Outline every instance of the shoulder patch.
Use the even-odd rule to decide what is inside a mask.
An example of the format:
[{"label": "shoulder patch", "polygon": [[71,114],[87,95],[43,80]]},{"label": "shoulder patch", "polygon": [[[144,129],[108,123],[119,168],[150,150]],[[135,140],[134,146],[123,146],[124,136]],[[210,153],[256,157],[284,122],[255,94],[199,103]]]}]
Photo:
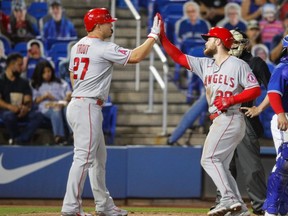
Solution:
[{"label": "shoulder patch", "polygon": [[247,78],[248,82],[253,83],[257,83],[257,80],[255,76],[251,71],[249,74],[248,72]]}]

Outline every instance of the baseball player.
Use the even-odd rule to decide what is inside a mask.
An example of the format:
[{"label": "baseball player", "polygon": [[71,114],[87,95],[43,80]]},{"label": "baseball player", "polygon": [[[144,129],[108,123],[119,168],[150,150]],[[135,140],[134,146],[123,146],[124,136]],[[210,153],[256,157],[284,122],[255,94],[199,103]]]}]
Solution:
[{"label": "baseball player", "polygon": [[278,214],[283,216],[288,214],[288,171],[287,167],[288,154],[287,145],[288,139],[287,133],[288,123],[287,118],[288,106],[287,102],[288,97],[287,92],[288,88],[287,83],[288,77],[287,73],[288,69],[288,35],[282,39],[282,43],[283,49],[281,55],[281,59],[279,65],[275,69],[268,84],[268,94],[258,107],[254,106],[250,108],[247,107],[246,115],[252,118],[257,116],[271,104],[272,107],[275,113],[271,121],[271,130],[276,151],[277,152],[276,163],[268,179],[267,187],[266,198],[263,208],[266,211],[265,216],[277,215]]},{"label": "baseball player", "polygon": [[[237,148],[230,164],[230,170],[235,180],[237,175],[236,162],[239,164],[245,176],[245,183],[248,195],[251,201],[253,213],[257,215],[264,215],[262,208],[264,202],[266,198],[266,181],[265,174],[260,155],[260,145],[258,139],[263,133],[263,128],[258,116],[252,117],[254,118],[245,117],[246,129],[245,136]],[[248,49],[249,41],[247,35],[239,30],[230,30],[234,38],[234,42],[229,52],[230,54],[243,60],[249,64],[259,83],[262,83],[266,89],[271,75],[267,65],[261,58],[252,56]],[[241,108],[245,112],[248,108],[253,106],[254,102],[250,101],[242,104]],[[219,192],[217,190],[217,196],[216,203],[219,202]]]},{"label": "baseball player", "polygon": [[71,81],[73,88],[72,99],[67,108],[67,119],[74,133],[74,156],[72,165],[70,169],[67,186],[62,208],[62,216],[85,216],[90,215],[83,212],[81,195],[83,191],[84,183],[88,173],[96,207],[96,215],[101,216],[124,216],[129,215],[127,211],[116,207],[106,187],[105,178],[105,168],[107,153],[102,128],[102,123],[103,119],[101,109],[104,102],[107,99],[112,76],[112,68],[114,63],[125,65],[128,63],[138,63],[148,55],[159,35],[161,21],[155,16],[153,25],[146,41],[138,47],[132,50],[123,48],[111,42],[103,41],[112,36],[112,22],[116,21],[116,18],[112,18],[108,10],[104,8],[95,8],[88,11],[84,17],[84,22],[87,33],[87,36],[83,38],[72,47],[69,68]]},{"label": "baseball player", "polygon": [[271,130],[275,147],[277,154],[276,163],[268,179],[266,199],[263,208],[265,211],[265,216],[287,215],[288,211],[288,142],[288,71],[288,35],[286,35],[282,41],[283,48],[282,55],[280,62],[275,69],[272,75],[268,85],[268,91],[267,91],[270,103],[275,113],[271,121]]},{"label": "baseball player", "polygon": [[240,214],[243,212],[247,212],[247,208],[242,199],[235,180],[229,171],[229,167],[234,151],[244,136],[246,127],[243,114],[239,110],[241,103],[255,99],[261,92],[259,84],[255,76],[246,62],[233,56],[230,56],[228,52],[232,45],[234,40],[232,35],[229,30],[219,27],[214,27],[210,29],[208,33],[201,36],[206,40],[204,54],[210,58],[199,58],[183,54],[180,50],[173,45],[167,38],[164,31],[164,25],[162,22],[161,27],[160,39],[163,46],[168,55],[176,62],[199,76],[202,80],[206,89],[206,96],[209,108],[210,118],[213,122],[204,144],[201,162],[202,167],[212,179],[219,190],[222,197],[219,204],[213,209],[208,212],[208,216],[222,216],[229,212]]}]

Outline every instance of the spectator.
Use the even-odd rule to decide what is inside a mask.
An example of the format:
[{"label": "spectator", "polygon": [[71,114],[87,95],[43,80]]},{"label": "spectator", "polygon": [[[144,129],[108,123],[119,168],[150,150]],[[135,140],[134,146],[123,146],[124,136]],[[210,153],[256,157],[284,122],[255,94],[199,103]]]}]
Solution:
[{"label": "spectator", "polygon": [[279,18],[280,20],[284,20],[287,14],[288,8],[288,1],[286,0],[278,0],[277,3],[277,7],[279,11]]},{"label": "spectator", "polygon": [[[187,1],[183,6],[183,12],[184,16],[176,22],[175,27],[175,32],[177,40],[177,44],[182,52],[188,53],[191,48],[200,45],[204,45],[204,41],[200,35],[206,32],[210,29],[210,23],[207,21],[201,18],[199,5],[196,3],[191,1]],[[192,74],[187,74],[187,71],[179,66],[180,65],[175,64],[175,81],[179,81],[179,86],[181,89],[183,81],[187,83],[187,84],[191,83],[192,79]]]},{"label": "spectator", "polygon": [[275,66],[269,59],[269,51],[267,47],[263,44],[258,44],[254,46],[253,45],[251,52],[251,53],[254,57],[257,56],[263,59],[266,63],[269,69],[270,73],[272,73],[275,67]]},{"label": "spectator", "polygon": [[[16,53],[8,55],[6,63],[7,66],[4,74],[1,75],[0,82],[0,117],[2,118],[10,137],[8,144],[22,144],[26,143],[30,141],[34,133],[41,124],[43,120],[43,115],[40,113],[32,109],[32,91],[29,85],[28,81],[20,77],[22,66],[23,68],[23,55]],[[24,130],[20,132],[20,128],[18,126],[17,122],[26,122],[27,124]]]},{"label": "spectator", "polygon": [[0,11],[0,32],[4,35],[9,38],[10,37],[11,29],[9,18],[8,14],[7,16],[3,11]]},{"label": "spectator", "polygon": [[24,57],[24,70],[25,72],[23,76],[27,78],[29,80],[31,79],[37,64],[40,61],[45,60],[44,50],[43,45],[41,41],[36,39],[31,39],[27,44],[27,48],[28,52],[26,57]]},{"label": "spectator", "polygon": [[200,6],[200,12],[202,17],[210,22],[211,26],[215,26],[220,20],[224,18],[224,8],[227,3],[227,0],[219,0],[215,1],[207,0],[195,0]]},{"label": "spectator", "polygon": [[4,45],[2,41],[0,39],[0,75],[5,72],[6,64],[6,58]]},{"label": "spectator", "polygon": [[242,0],[241,8],[242,14],[242,18],[247,21],[249,21],[253,19],[258,20],[260,20],[262,16],[262,6],[268,2],[267,0]]},{"label": "spectator", "polygon": [[277,64],[281,61],[280,60],[282,53],[283,48],[282,43],[282,38],[286,36],[288,33],[288,12],[283,20],[283,25],[284,29],[283,33],[278,34],[274,36],[272,42],[270,46],[271,51],[270,54],[270,58],[273,63]]},{"label": "spectator", "polygon": [[183,5],[183,9],[184,17],[176,22],[175,27],[175,33],[177,38],[177,42],[182,52],[187,53],[191,47],[199,45],[204,45],[204,42],[201,36],[201,34],[205,33],[209,30],[211,26],[210,26],[209,22],[201,18],[200,13],[200,9],[198,4],[194,2],[190,1],[188,1]]},{"label": "spectator", "polygon": [[27,13],[25,1],[23,0],[13,0],[12,3],[12,12],[13,12],[10,18],[11,32],[10,40],[14,42],[14,46],[17,43],[22,42],[26,42],[34,38],[39,35],[39,31],[37,25],[37,20],[33,17]]},{"label": "spectator", "polygon": [[66,144],[67,142],[65,135],[65,117],[63,107],[67,105],[71,98],[71,90],[67,82],[56,77],[52,65],[47,61],[40,61],[37,65],[33,74],[32,78],[31,83],[33,90],[33,99],[38,106],[38,110],[48,119],[51,120],[54,137],[55,144]]},{"label": "spectator", "polygon": [[49,12],[52,18],[47,21],[44,25],[42,33],[46,49],[49,50],[51,43],[55,42],[55,40],[68,40],[66,41],[78,39],[77,38],[77,34],[73,23],[67,18],[63,15],[63,9],[61,4],[61,0],[49,0]]},{"label": "spectator", "polygon": [[229,3],[225,6],[224,11],[225,9],[225,15],[224,19],[223,19],[217,23],[217,26],[223,27],[228,29],[231,30],[238,28],[239,29],[242,31],[246,31],[246,22],[242,19],[241,14],[241,7],[236,3]]},{"label": "spectator", "polygon": [[257,44],[262,43],[261,38],[261,34],[259,24],[257,20],[251,20],[247,22],[247,29],[246,33],[248,37],[249,41],[249,43],[247,49],[247,50],[251,52],[252,47]]},{"label": "spectator", "polygon": [[270,50],[270,45],[272,41],[274,36],[278,34],[283,33],[284,29],[283,26],[282,21],[278,20],[276,16],[277,10],[275,5],[270,3],[268,3],[264,5],[262,9],[262,19],[259,23],[261,33],[262,43],[264,43]]}]

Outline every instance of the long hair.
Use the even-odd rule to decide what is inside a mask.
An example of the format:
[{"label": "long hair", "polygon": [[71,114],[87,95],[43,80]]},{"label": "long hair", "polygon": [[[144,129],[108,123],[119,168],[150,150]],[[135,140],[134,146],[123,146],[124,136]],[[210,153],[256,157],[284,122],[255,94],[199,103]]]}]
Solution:
[{"label": "long hair", "polygon": [[36,89],[38,89],[42,84],[44,82],[43,77],[44,69],[47,67],[51,69],[52,73],[51,79],[50,82],[56,82],[61,83],[61,80],[55,76],[55,71],[53,67],[52,66],[49,61],[45,60],[44,60],[37,63],[36,67],[32,76],[31,82],[31,86]]}]

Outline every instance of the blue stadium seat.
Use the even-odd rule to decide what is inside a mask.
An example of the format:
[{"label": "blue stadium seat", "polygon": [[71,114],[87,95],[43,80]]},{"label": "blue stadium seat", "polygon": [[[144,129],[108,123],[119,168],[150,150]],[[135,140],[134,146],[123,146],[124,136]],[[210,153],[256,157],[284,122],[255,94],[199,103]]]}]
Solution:
[{"label": "blue stadium seat", "polygon": [[64,38],[58,39],[60,38],[54,39],[56,38],[47,38],[49,39],[44,39],[44,43],[45,49],[49,51],[50,49],[51,51],[51,49],[54,44],[65,43],[67,44],[71,42],[77,40],[75,39],[67,38],[69,39]]},{"label": "blue stadium seat", "polygon": [[57,77],[59,77],[58,69],[59,63],[59,62],[67,57],[67,50],[68,42],[61,42],[53,44],[51,48],[48,52],[48,57],[50,57],[53,62],[55,66],[55,72]]},{"label": "blue stadium seat", "polygon": [[[125,2],[124,0],[117,0],[116,2],[116,6],[119,8],[127,9],[128,7]],[[132,5],[133,4],[137,11],[139,11],[139,1],[137,0],[131,0]]]},{"label": "blue stadium seat", "polygon": [[[149,0],[148,5],[148,30],[149,32],[153,24],[153,20],[156,13],[158,12],[163,16],[169,15],[173,16],[174,11],[170,11],[173,13],[169,14],[171,13],[167,11],[169,7],[165,8],[167,5],[172,4],[183,4],[189,0]],[[164,16],[163,19],[165,18]],[[163,11],[164,9],[164,13]]]},{"label": "blue stadium seat", "polygon": [[3,43],[5,51],[5,55],[9,55],[9,54],[11,51],[11,41],[6,36],[2,35],[0,35],[0,39]]},{"label": "blue stadium seat", "polygon": [[27,42],[21,42],[17,43],[14,47],[13,51],[16,52],[20,53],[24,56],[28,55],[27,54]]},{"label": "blue stadium seat", "polygon": [[1,7],[1,11],[2,9],[3,13],[10,16],[12,11],[12,1],[10,0],[2,0],[0,1]]},{"label": "blue stadium seat", "polygon": [[37,19],[37,21],[38,21],[48,13],[48,7],[47,2],[32,2],[28,8],[27,11],[28,13]]},{"label": "blue stadium seat", "polygon": [[188,55],[190,55],[196,57],[205,57],[204,52],[205,45],[202,45],[200,46],[193,47],[189,50]]},{"label": "blue stadium seat", "polygon": [[[185,53],[189,53],[190,50],[194,48],[199,49],[200,49],[200,47],[204,48],[206,40],[205,42],[203,39],[203,42],[195,42],[195,40],[190,38],[189,38],[185,40],[180,44],[180,49]],[[200,54],[195,53],[198,55]],[[203,56],[198,56],[201,57]]]},{"label": "blue stadium seat", "polygon": [[117,112],[118,110],[117,106],[113,105],[107,105],[109,106],[105,106],[102,108],[103,118],[103,125],[102,125],[104,136],[105,136],[106,144],[111,145],[115,144],[114,143],[114,141],[116,130]]},{"label": "blue stadium seat", "polygon": [[165,31],[167,36],[169,40],[173,43],[175,42],[175,23],[180,19],[183,17],[183,6],[184,2],[179,2],[181,3],[171,3],[166,5],[160,9],[160,13],[165,23]]}]

